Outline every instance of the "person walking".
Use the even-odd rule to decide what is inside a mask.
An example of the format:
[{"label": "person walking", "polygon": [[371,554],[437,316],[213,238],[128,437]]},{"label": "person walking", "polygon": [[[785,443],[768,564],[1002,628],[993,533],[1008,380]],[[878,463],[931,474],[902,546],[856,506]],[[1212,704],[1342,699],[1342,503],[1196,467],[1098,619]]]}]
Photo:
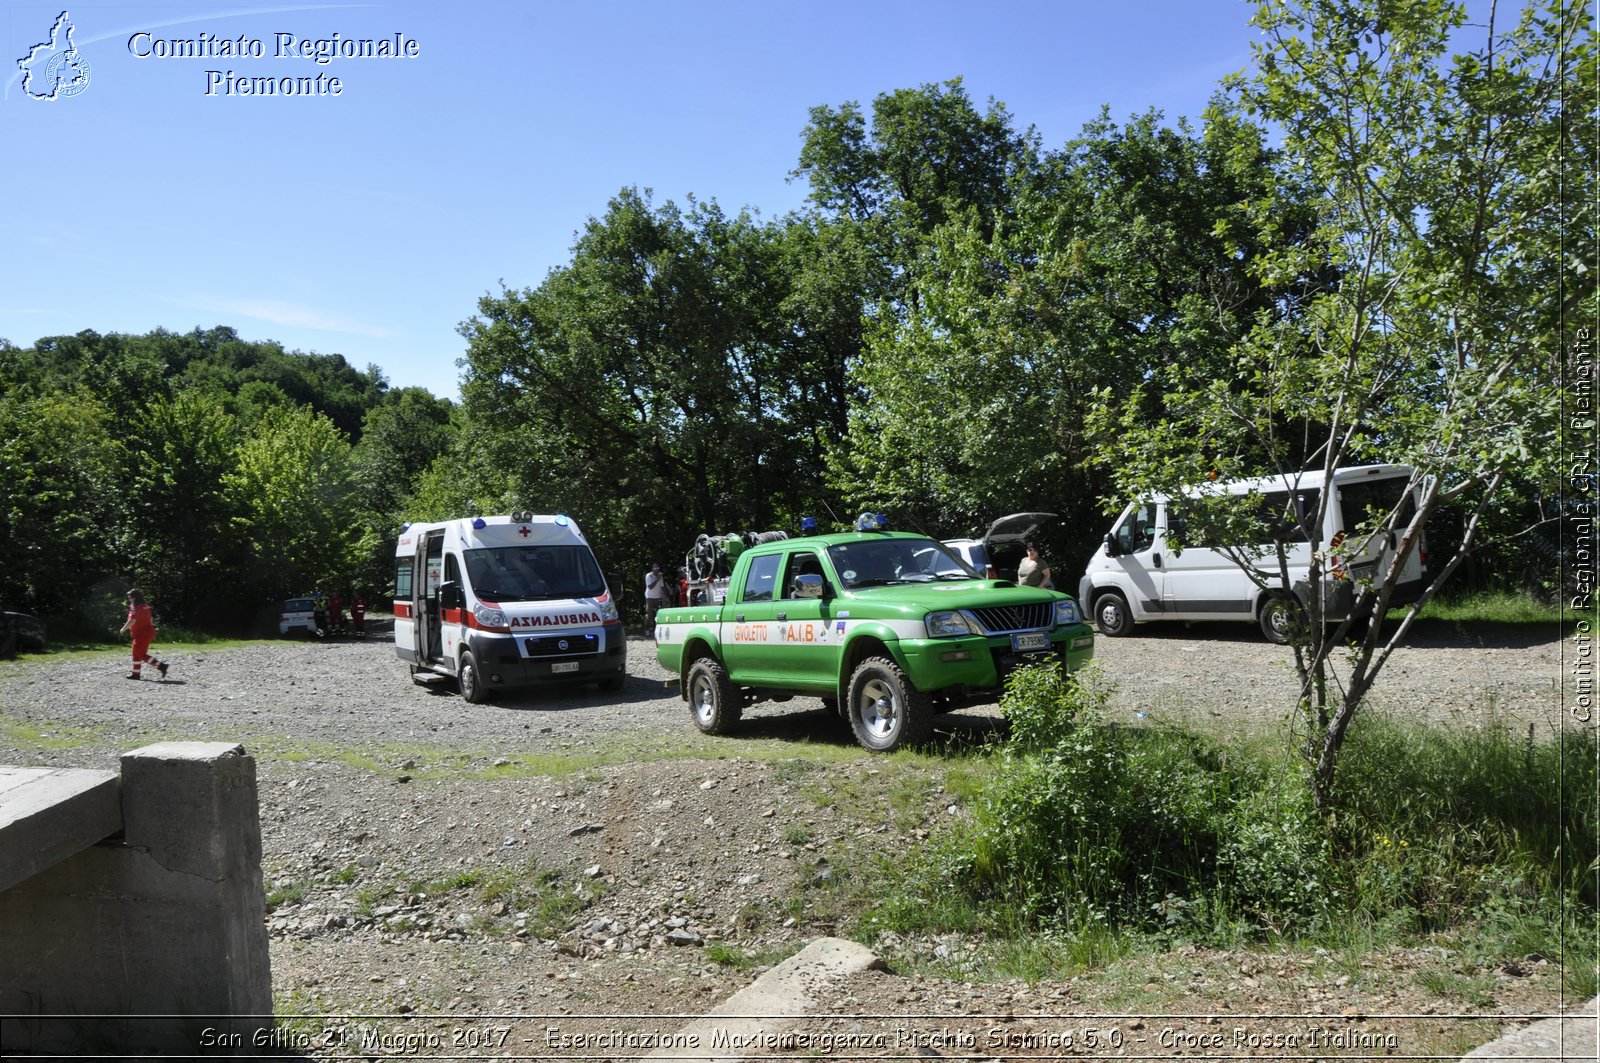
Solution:
[{"label": "person walking", "polygon": [[1049,566],[1044,562],[1036,543],[1030,541],[1025,544],[1027,555],[1018,567],[1017,583],[1024,586],[1037,587],[1051,586],[1051,574]]},{"label": "person walking", "polygon": [[140,591],[132,588],[128,593],[129,610],[127,619],[118,634],[130,633],[132,640],[132,670],[126,678],[132,680],[140,680],[143,665],[147,663],[153,665],[164,680],[168,672],[168,664],[157,659],[148,652],[156,632],[152,610]]},{"label": "person walking", "polygon": [[319,588],[314,591],[312,598],[313,602],[313,618],[317,636],[322,637],[328,633],[328,608],[329,604],[327,596]]},{"label": "person walking", "polygon": [[644,594],[647,623],[646,634],[653,634],[657,615],[663,604],[665,580],[659,563],[652,565],[646,577]]}]

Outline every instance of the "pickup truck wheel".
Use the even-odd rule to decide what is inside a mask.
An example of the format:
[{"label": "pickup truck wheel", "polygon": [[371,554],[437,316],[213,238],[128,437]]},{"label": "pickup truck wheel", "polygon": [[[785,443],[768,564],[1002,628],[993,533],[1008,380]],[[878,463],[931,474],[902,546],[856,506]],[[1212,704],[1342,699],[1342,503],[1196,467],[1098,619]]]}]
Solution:
[{"label": "pickup truck wheel", "polygon": [[741,710],[737,692],[728,677],[726,670],[714,657],[702,657],[694,662],[687,675],[687,692],[694,723],[702,733],[717,735],[727,734],[739,721]]},{"label": "pickup truck wheel", "polygon": [[894,661],[881,658],[869,658],[861,663],[852,675],[848,687],[848,718],[858,742],[869,750],[887,752],[904,746],[924,743],[931,737],[933,712],[929,697],[916,688]]},{"label": "pickup truck wheel", "polygon": [[472,704],[482,704],[488,700],[488,691],[481,681],[472,652],[465,652],[462,656],[458,673],[458,682],[461,694],[465,701]]}]

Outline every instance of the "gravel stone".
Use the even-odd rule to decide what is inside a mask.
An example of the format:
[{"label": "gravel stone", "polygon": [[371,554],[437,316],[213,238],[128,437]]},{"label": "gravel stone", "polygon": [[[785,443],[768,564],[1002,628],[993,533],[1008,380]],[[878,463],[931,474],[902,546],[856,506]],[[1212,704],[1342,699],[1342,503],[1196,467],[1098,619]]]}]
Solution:
[{"label": "gravel stone", "polygon": [[[838,928],[835,916],[796,911],[789,903],[835,878],[840,843],[907,850],[965,809],[948,794],[932,793],[923,815],[863,830],[860,819],[814,797],[879,771],[875,758],[790,771],[770,743],[831,743],[847,747],[852,740],[815,698],[747,707],[737,733],[763,745],[759,759],[728,758],[725,744],[708,745],[705,760],[660,759],[598,767],[554,779],[515,773],[529,758],[548,755],[579,760],[617,738],[677,744],[692,752],[703,740],[647,639],[629,639],[629,679],[618,694],[577,686],[501,695],[490,705],[467,706],[449,684],[414,685],[387,640],[258,643],[227,649],[166,648],[169,679],[126,683],[124,654],[80,655],[0,664],[0,763],[115,769],[119,753],[159,740],[239,741],[257,758],[265,880],[278,903],[266,916],[279,1008],[326,1016],[353,1038],[367,1015],[524,1015],[534,1037],[558,1014],[681,1015],[690,997],[708,1007],[750,982],[755,973],[695,948],[711,940],[744,956],[781,957]],[[1149,982],[1152,1014],[1461,1015],[1462,1002],[1424,989],[1405,973],[1443,960],[1431,950],[1394,950],[1353,975],[1339,955],[1176,948],[1138,975],[1089,971],[1055,981],[974,986],[959,980],[979,945],[960,936],[885,935],[872,943],[890,964],[840,985],[831,1012],[864,1016],[966,1013],[1009,1016],[1007,1033],[1058,1030],[1060,1013],[1126,1013],[1125,987]],[[1243,625],[1169,625],[1097,642],[1097,663],[1115,687],[1108,717],[1135,726],[1172,724],[1281,733],[1293,695],[1292,656]],[[1546,735],[1566,724],[1559,698],[1564,648],[1558,640],[1431,628],[1395,654],[1372,697],[1372,708],[1439,725],[1505,725]],[[1552,1011],[1560,999],[1559,971],[1538,956],[1493,970],[1488,1015]],[[994,705],[937,718],[936,731],[983,738],[1004,727]],[[632,1029],[661,1029],[635,1017]]]}]

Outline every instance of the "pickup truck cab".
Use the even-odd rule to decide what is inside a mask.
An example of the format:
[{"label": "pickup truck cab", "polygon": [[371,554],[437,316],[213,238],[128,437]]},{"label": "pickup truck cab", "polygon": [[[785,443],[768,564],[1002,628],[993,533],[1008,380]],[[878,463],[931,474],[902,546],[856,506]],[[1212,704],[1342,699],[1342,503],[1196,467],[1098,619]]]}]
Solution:
[{"label": "pickup truck cab", "polygon": [[662,609],[655,630],[659,663],[677,675],[696,726],[704,733],[725,734],[738,722],[744,706],[762,700],[787,700],[797,694],[817,696],[848,721],[861,746],[883,752],[929,739],[934,713],[996,699],[1009,672],[1023,663],[1057,661],[1071,671],[1092,659],[1095,636],[1070,595],[984,578],[940,543],[921,535],[874,530],[882,521],[863,521],[867,530],[790,539],[752,547],[741,554],[731,574],[725,603]]}]

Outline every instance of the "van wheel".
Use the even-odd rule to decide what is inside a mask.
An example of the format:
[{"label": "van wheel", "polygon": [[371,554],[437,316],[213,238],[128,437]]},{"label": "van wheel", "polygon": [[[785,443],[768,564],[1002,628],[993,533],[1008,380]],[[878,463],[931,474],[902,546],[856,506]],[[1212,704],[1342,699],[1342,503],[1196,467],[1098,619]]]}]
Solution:
[{"label": "van wheel", "polygon": [[869,658],[861,663],[852,675],[848,687],[848,718],[858,742],[870,751],[887,752],[905,746],[925,743],[931,738],[933,709],[929,697],[918,689],[891,659]]},{"label": "van wheel", "polygon": [[482,704],[488,700],[488,692],[482,683],[471,651],[463,653],[458,672],[458,682],[461,694],[465,701],[472,704]]},{"label": "van wheel", "polygon": [[603,692],[617,692],[623,689],[626,678],[626,672],[619,672],[601,679],[597,683],[597,689]]},{"label": "van wheel", "polygon": [[1278,645],[1287,645],[1296,637],[1304,633],[1305,617],[1297,601],[1280,594],[1271,596],[1262,603],[1259,616],[1261,630],[1268,641]]},{"label": "van wheel", "polygon": [[739,703],[737,692],[720,662],[713,657],[702,657],[695,661],[688,672],[686,684],[693,720],[698,729],[706,734],[721,735],[728,734],[739,721],[742,707]]},{"label": "van wheel", "polygon": [[1128,635],[1133,627],[1133,622],[1127,602],[1119,592],[1109,591],[1101,595],[1095,602],[1095,620],[1098,631],[1109,637],[1120,637]]}]

